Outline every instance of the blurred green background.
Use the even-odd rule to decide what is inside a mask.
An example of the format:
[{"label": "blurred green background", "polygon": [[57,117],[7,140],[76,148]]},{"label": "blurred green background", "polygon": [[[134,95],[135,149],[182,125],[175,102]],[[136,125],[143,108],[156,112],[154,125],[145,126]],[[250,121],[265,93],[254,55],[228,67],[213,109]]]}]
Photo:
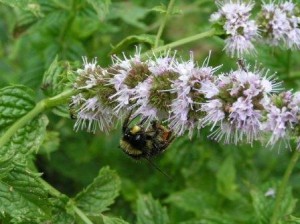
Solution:
[{"label": "blurred green background", "polygon": [[[252,146],[246,145],[226,145],[207,139],[207,130],[203,130],[191,140],[186,136],[176,139],[164,154],[157,157],[153,160],[161,169],[172,177],[171,181],[144,161],[134,161],[125,155],[118,147],[121,134],[119,124],[115,130],[108,134],[98,132],[94,134],[73,130],[74,120],[60,117],[48,111],[49,122],[47,138],[35,161],[39,171],[43,173],[43,178],[60,191],[72,197],[92,181],[101,167],[108,165],[112,169],[116,170],[122,180],[122,191],[115,203],[107,213],[117,217],[121,217],[130,223],[135,223],[136,201],[138,194],[152,194],[162,205],[166,206],[171,223],[268,223],[268,217],[271,213],[273,198],[263,195],[271,188],[275,188],[282,177],[291,156],[291,149],[282,144],[270,149],[258,143]],[[140,0],[116,1],[55,0],[44,1],[39,0],[24,8],[20,0],[20,7],[9,7],[9,1],[0,1],[0,87],[15,84],[25,85],[35,90],[37,101],[45,97],[41,91],[43,75],[57,55],[59,60],[70,62],[79,69],[83,55],[91,59],[97,57],[100,65],[104,67],[111,65],[111,51],[119,42],[132,35],[156,34],[164,15],[157,10],[167,5],[168,1],[159,0],[145,1]],[[175,1],[175,14],[168,22],[161,38],[166,44],[210,29],[209,15],[217,9],[212,1],[201,0],[195,1]],[[261,64],[271,70],[270,74],[276,72],[279,80],[284,80],[284,88],[298,90],[300,77],[299,51],[288,51],[259,44],[256,55],[246,58],[248,62]],[[191,43],[177,48],[178,54],[187,59],[191,50],[200,66],[211,50],[210,66],[224,65],[219,72],[225,72],[236,68],[236,61],[223,53],[224,41],[215,37]],[[284,202],[288,205],[300,196],[300,164],[294,170],[290,183],[292,194],[288,188]],[[135,42],[116,51],[120,56],[123,50],[128,56],[135,51]],[[297,206],[292,214],[300,217],[300,205]],[[142,44],[142,51],[149,50],[149,44]]]}]

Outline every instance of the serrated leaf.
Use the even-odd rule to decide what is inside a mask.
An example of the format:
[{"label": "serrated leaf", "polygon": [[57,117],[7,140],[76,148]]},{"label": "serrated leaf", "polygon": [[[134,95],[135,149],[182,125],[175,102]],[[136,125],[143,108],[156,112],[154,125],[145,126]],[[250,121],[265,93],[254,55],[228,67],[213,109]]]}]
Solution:
[{"label": "serrated leaf", "polygon": [[19,161],[19,162],[23,161],[26,157],[28,155],[34,152],[37,152],[43,141],[46,133],[46,127],[48,123],[48,118],[44,115],[42,115],[37,118],[31,121],[26,125],[19,129],[11,138],[9,142],[2,147],[1,146],[0,155],[13,155],[13,159]]},{"label": "serrated leaf", "polygon": [[103,19],[108,12],[109,7],[111,3],[111,0],[87,0],[87,1],[93,8],[97,13],[98,17],[101,19]]},{"label": "serrated leaf", "polygon": [[221,165],[218,171],[216,176],[217,180],[217,189],[219,193],[231,200],[234,200],[238,195],[237,191],[237,186],[235,182],[236,176],[236,171],[234,166],[234,162],[233,158],[230,156],[225,159],[225,160]]},{"label": "serrated leaf", "polygon": [[167,7],[166,6],[162,4],[163,5],[156,6],[151,9],[153,11],[155,11],[161,13],[166,13],[167,11]]},{"label": "serrated leaf", "polygon": [[141,34],[143,35],[135,35],[129,36],[124,39],[115,46],[110,53],[110,54],[114,54],[122,52],[124,50],[130,46],[137,45],[143,43],[143,44],[147,44],[151,47],[153,47],[155,42],[155,35]]},{"label": "serrated leaf", "polygon": [[[162,5],[151,8],[153,9],[150,10],[155,11],[161,13],[165,13],[163,14],[167,13],[167,8],[166,6],[162,4]],[[171,11],[170,14],[171,15],[177,15],[182,14],[182,10],[179,8],[174,7]]]},{"label": "serrated leaf", "polygon": [[[266,184],[260,188],[259,189],[255,188],[251,189],[250,192],[251,195],[253,208],[255,212],[255,218],[257,223],[269,223],[273,212],[276,194],[276,188],[277,188],[276,184],[275,184],[271,182]],[[287,187],[285,190],[283,199],[280,203],[280,209],[278,215],[279,219],[283,220],[294,211],[296,205],[297,199],[293,198],[292,191],[291,187]]]},{"label": "serrated leaf", "polygon": [[0,89],[0,130],[3,130],[9,126],[18,119],[24,115],[35,106],[34,97],[34,92],[30,89],[24,86],[11,86]]},{"label": "serrated leaf", "polygon": [[113,217],[110,217],[102,215],[103,223],[106,224],[129,224],[129,223],[121,219]]},{"label": "serrated leaf", "polygon": [[129,1],[119,2],[113,3],[112,8],[110,15],[110,16],[114,16],[111,18],[119,18],[121,19],[128,24],[144,30],[147,28],[147,25],[140,21],[142,19],[150,12],[150,10],[146,8],[141,7]]},{"label": "serrated leaf", "polygon": [[16,165],[6,177],[0,180],[0,212],[3,214],[7,214],[12,217],[12,223],[17,222],[39,222],[47,220],[50,218],[48,198],[48,193],[40,182],[39,179],[40,174],[34,173],[28,170],[24,166]]},{"label": "serrated leaf", "polygon": [[[48,69],[44,74],[42,85],[41,87],[45,95],[49,96],[53,96],[58,94],[62,92],[67,88],[71,86],[71,81],[69,80],[73,80],[75,76],[72,70],[71,65],[67,62],[62,61],[58,61],[58,57],[56,56],[54,60],[52,62]],[[52,109],[52,112],[57,115],[63,117],[68,118],[70,117],[68,105],[59,105]]]},{"label": "serrated leaf", "polygon": [[108,206],[112,204],[119,193],[120,187],[121,182],[115,171],[111,170],[107,167],[101,169],[98,175],[90,185],[76,196],[75,200],[78,207],[88,215],[96,216],[100,216],[102,211],[108,210]]},{"label": "serrated leaf", "polygon": [[[46,127],[48,123],[48,118],[44,115],[42,115],[30,121],[25,125],[22,128],[18,129],[5,145],[0,148],[0,170],[4,172],[0,174],[5,175],[5,170],[8,171],[12,168],[11,160],[16,160],[20,163],[25,162],[28,155],[35,151],[37,151],[43,141],[46,131]],[[33,98],[33,91],[26,87],[22,86],[11,86],[0,89],[0,137],[4,134],[7,129],[16,121],[30,111],[35,105]]]},{"label": "serrated leaf", "polygon": [[166,208],[161,206],[159,202],[159,201],[152,199],[154,198],[150,195],[139,195],[137,202],[137,223],[140,224],[165,224],[169,223],[169,219]]},{"label": "serrated leaf", "polygon": [[1,3],[8,5],[12,7],[17,7],[23,9],[27,9],[30,5],[28,4],[32,4],[36,2],[37,1],[31,0],[0,0],[0,4]]},{"label": "serrated leaf", "polygon": [[39,154],[44,154],[48,155],[57,150],[58,150],[59,145],[60,143],[59,132],[52,131],[48,131],[45,136],[44,140],[41,147],[39,151]]},{"label": "serrated leaf", "polygon": [[70,64],[66,62],[62,62],[58,61],[58,57],[56,56],[54,60],[52,62],[48,69],[44,74],[41,88],[42,88],[43,92],[48,96],[53,96],[58,94],[64,91],[64,90],[68,85],[69,77],[67,76],[71,75],[71,68]]},{"label": "serrated leaf", "polygon": [[178,207],[187,211],[190,211],[195,213],[195,214],[199,213],[199,208],[205,207],[209,206],[203,198],[203,193],[201,190],[193,189],[186,189],[184,190],[179,192],[175,192],[170,195],[166,200],[167,203],[171,203]]}]

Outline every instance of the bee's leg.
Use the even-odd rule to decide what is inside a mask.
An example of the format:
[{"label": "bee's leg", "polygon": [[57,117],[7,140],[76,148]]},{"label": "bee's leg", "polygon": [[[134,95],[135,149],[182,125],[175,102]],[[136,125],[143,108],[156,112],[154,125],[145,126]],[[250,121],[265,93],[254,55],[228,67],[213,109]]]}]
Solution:
[{"label": "bee's leg", "polygon": [[166,149],[175,138],[175,136],[172,136],[171,138],[163,143],[160,143],[159,147],[161,148],[161,151],[165,151],[163,150]]},{"label": "bee's leg", "polygon": [[158,121],[154,120],[150,122],[152,123],[151,124],[153,131],[154,129],[155,134],[154,132],[153,138],[156,138],[158,136],[159,132],[159,130],[157,126],[157,122]]}]

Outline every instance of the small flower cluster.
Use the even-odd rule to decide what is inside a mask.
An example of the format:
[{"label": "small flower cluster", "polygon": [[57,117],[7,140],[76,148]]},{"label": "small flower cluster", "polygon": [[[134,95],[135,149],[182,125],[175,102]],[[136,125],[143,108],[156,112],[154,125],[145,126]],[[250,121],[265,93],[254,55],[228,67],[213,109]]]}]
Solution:
[{"label": "small flower cluster", "polygon": [[287,48],[300,48],[300,15],[297,6],[291,1],[281,2],[277,4],[274,2],[267,3],[263,2],[261,7],[261,11],[257,16],[257,21],[249,19],[254,5],[252,1],[245,3],[241,0],[225,0],[217,3],[219,10],[211,15],[211,21],[222,29],[226,37],[225,42],[226,42],[225,49],[228,54],[232,56],[237,56],[239,57],[246,53],[256,52],[253,44],[255,41],[264,42],[273,46],[278,46],[282,44]]},{"label": "small flower cluster", "polygon": [[262,6],[261,19],[261,28],[263,37],[265,37],[267,43],[276,46],[281,45],[281,41],[288,48],[300,48],[300,28],[299,30],[300,22],[300,15],[296,16],[296,8],[295,4],[290,1],[286,1],[277,5],[273,3],[265,4]]},{"label": "small flower cluster", "polygon": [[138,52],[133,57],[122,60],[114,55],[112,67],[104,69],[97,65],[95,60],[90,64],[84,58],[84,68],[78,70],[78,77],[74,87],[81,92],[72,98],[71,108],[76,111],[77,119],[74,129],[85,128],[89,131],[95,132],[97,126],[106,133],[115,125],[116,121],[121,119],[131,111],[134,117],[138,116],[148,123],[153,120],[159,120],[166,123],[175,135],[179,136],[188,132],[191,138],[195,130],[199,130],[208,126],[211,132],[210,137],[218,141],[222,140],[226,143],[234,143],[245,142],[251,144],[256,140],[263,140],[262,136],[270,135],[267,145],[273,145],[282,140],[287,141],[291,136],[298,137],[299,121],[300,93],[293,94],[289,91],[279,93],[282,85],[274,79],[274,75],[268,75],[268,70],[260,69],[256,66],[252,69],[240,61],[238,69],[227,73],[215,74],[220,66],[212,67],[208,65],[209,56],[201,66],[197,66],[191,53],[189,61],[175,59],[175,55],[159,57],[149,57],[144,61]]},{"label": "small flower cluster", "polygon": [[228,54],[232,56],[236,55],[239,57],[245,53],[249,53],[254,50],[254,46],[252,42],[258,37],[258,27],[255,21],[250,19],[250,13],[254,5],[253,3],[245,3],[238,1],[235,3],[230,1],[230,2],[224,4],[224,5],[219,4],[219,11],[211,15],[211,22],[218,22],[222,24],[224,30],[227,37],[225,41],[226,42],[225,49]]}]

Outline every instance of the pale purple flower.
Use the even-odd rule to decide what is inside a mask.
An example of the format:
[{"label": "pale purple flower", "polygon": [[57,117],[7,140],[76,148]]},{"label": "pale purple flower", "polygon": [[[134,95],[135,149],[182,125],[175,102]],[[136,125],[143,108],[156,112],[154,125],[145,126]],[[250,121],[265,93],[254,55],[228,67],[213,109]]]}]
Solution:
[{"label": "pale purple flower", "polygon": [[234,129],[239,130],[239,136],[235,143],[239,140],[241,140],[245,137],[247,143],[251,143],[251,145],[254,140],[256,140],[260,131],[261,122],[260,121],[262,117],[262,113],[259,109],[254,109],[253,101],[249,98],[247,98],[239,97],[237,101],[233,103],[231,108],[230,109],[230,113],[228,117],[229,119],[230,125],[234,125]]},{"label": "pale purple flower", "polygon": [[148,67],[151,74],[147,79],[137,85],[134,89],[135,93],[133,95],[131,99],[136,102],[131,106],[136,110],[132,116],[141,115],[142,119],[147,118],[145,123],[149,123],[149,121],[153,120],[162,119],[160,111],[149,103],[150,92],[153,84],[153,79],[158,78],[170,72],[174,72],[173,64],[176,62],[174,57],[165,56],[157,57],[154,55],[154,59],[148,59],[147,64],[148,62]]},{"label": "pale purple flower", "polygon": [[97,64],[97,58],[95,58],[90,62],[88,62],[87,57],[83,57],[83,68],[79,69],[76,71],[79,76],[79,78],[76,83],[75,81],[74,87],[78,89],[90,89],[96,86],[97,85],[99,80],[104,76],[106,71],[103,69],[98,65]]},{"label": "pale purple flower", "polygon": [[219,8],[218,12],[212,14],[210,21],[217,23],[222,22],[224,31],[227,36],[225,43],[226,43],[225,48],[226,53],[233,57],[235,56],[240,57],[245,54],[255,52],[255,49],[253,43],[258,37],[258,27],[255,21],[250,19],[250,14],[252,9],[254,5],[252,2],[246,3],[238,0],[234,2],[232,1],[225,1],[219,2],[218,6]]},{"label": "pale purple flower", "polygon": [[172,101],[171,106],[169,119],[168,119],[170,128],[178,135],[183,135],[187,130],[189,133],[189,137],[192,138],[193,131],[196,127],[199,128],[201,127],[200,117],[193,117],[190,112],[197,113],[198,109],[195,107],[200,107],[202,102],[198,102],[199,94],[206,98],[206,93],[210,97],[215,94],[218,90],[216,88],[208,89],[209,86],[213,86],[213,73],[220,67],[214,68],[208,66],[209,56],[205,61],[202,67],[197,67],[193,59],[193,55],[191,55],[190,60],[186,62],[177,62],[174,66],[175,71],[180,74],[179,78],[172,83],[172,88],[170,91],[177,94],[177,98]]},{"label": "pale purple flower", "polygon": [[215,127],[218,122],[221,122],[222,124],[222,120],[225,119],[225,114],[223,106],[223,102],[219,99],[211,99],[213,100],[209,100],[207,103],[203,103],[201,106],[201,111],[206,112],[206,116],[201,120],[201,124],[204,126],[208,125],[212,125],[211,130]]},{"label": "pale purple flower", "polygon": [[[265,131],[271,131],[271,136],[267,144],[272,146],[276,144],[280,140],[284,140],[286,143],[290,137],[290,132],[294,129],[295,125],[299,123],[298,119],[299,111],[299,101],[298,94],[294,95],[289,91],[281,93],[278,97],[277,95],[275,102],[268,105],[266,109],[268,113],[267,116],[267,120],[264,124],[263,129]],[[275,104],[280,100],[280,106]]]},{"label": "pale purple flower", "polygon": [[125,54],[123,60],[117,57],[118,56],[113,56],[113,65],[111,69],[113,70],[113,74],[112,74],[110,79],[107,81],[109,85],[113,85],[116,91],[116,93],[112,95],[109,99],[117,103],[117,106],[115,106],[114,111],[116,114],[120,114],[124,109],[128,109],[130,105],[130,99],[134,96],[136,92],[135,88],[132,88],[127,85],[126,85],[125,81],[128,77],[130,73],[135,67],[140,65],[143,63],[141,58],[139,49],[137,49],[137,53],[132,57],[131,56],[128,60]]},{"label": "pale purple flower", "polygon": [[172,68],[174,61],[175,63],[175,59],[174,57],[170,57],[168,52],[167,56],[162,56],[158,57],[155,55],[154,54],[154,59],[149,59],[148,64],[149,66],[149,70],[154,76],[164,74],[162,73],[168,72],[173,70]]},{"label": "pale purple flower", "polygon": [[265,35],[266,42],[274,46],[278,46],[282,43],[288,48],[300,48],[300,17],[296,15],[296,8],[295,4],[291,1],[288,1],[277,4],[273,2],[266,4],[265,2],[262,7],[261,20],[261,29],[263,32],[264,37]]},{"label": "pale purple flower", "polygon": [[249,67],[244,67],[240,66],[238,70],[225,74],[220,75],[214,83],[219,90],[206,102],[201,105],[201,110],[207,114],[202,119],[202,126],[212,125],[211,130],[215,128],[217,129],[209,136],[218,140],[224,139],[225,143],[230,143],[231,141],[236,144],[240,141],[244,140],[248,143],[252,144],[258,137],[261,131],[261,121],[263,117],[264,107],[270,94],[278,91],[280,86],[272,76],[267,76],[268,71],[259,70],[255,67],[253,71],[249,71]]},{"label": "pale purple flower", "polygon": [[[107,132],[112,128],[113,124],[114,116],[112,113],[112,111],[107,108],[104,107],[99,101],[97,97],[93,97],[88,99],[84,99],[82,96],[78,96],[73,98],[73,105],[80,104],[81,104],[79,108],[77,110],[76,119],[77,119],[75,124],[74,126],[74,130],[85,129],[89,132],[93,132],[94,134],[98,127],[101,131]],[[83,103],[81,102],[84,101]]]}]

